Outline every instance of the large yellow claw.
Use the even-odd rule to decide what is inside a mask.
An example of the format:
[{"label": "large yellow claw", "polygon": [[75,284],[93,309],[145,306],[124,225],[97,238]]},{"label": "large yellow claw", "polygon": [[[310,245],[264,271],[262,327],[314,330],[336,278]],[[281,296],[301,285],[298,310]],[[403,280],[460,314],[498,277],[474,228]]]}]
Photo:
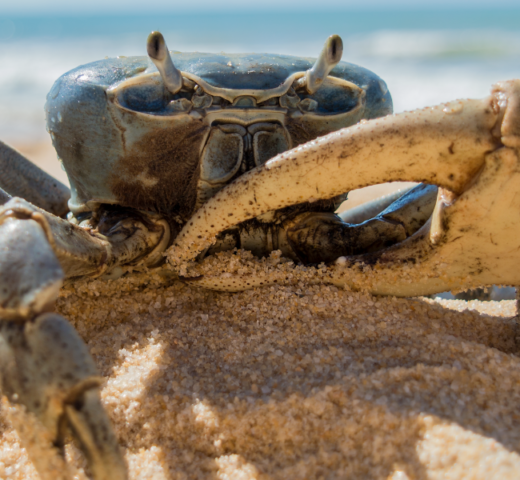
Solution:
[{"label": "large yellow claw", "polygon": [[[178,266],[193,259],[209,245],[218,233],[243,221],[273,210],[302,202],[310,198],[329,198],[344,192],[370,185],[395,181],[415,181],[438,185],[440,189],[432,219],[413,236],[394,246],[374,253],[342,258],[327,267],[327,273],[316,280],[365,289],[377,294],[407,296],[470,288],[479,285],[501,284],[520,285],[520,178],[520,79],[497,84],[488,98],[481,100],[463,100],[365,122],[331,134],[273,158],[263,166],[240,177],[205,204],[182,231],[168,254],[171,263]],[[210,289],[220,287],[207,278],[199,282]],[[240,287],[235,289],[249,288],[241,281]],[[284,283],[284,278],[277,278],[276,283]]]}]

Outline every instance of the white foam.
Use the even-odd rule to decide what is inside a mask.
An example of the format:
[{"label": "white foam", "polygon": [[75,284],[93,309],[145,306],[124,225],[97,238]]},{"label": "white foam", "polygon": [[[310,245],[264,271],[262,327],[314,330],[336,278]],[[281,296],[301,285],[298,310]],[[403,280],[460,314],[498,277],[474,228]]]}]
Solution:
[{"label": "white foam", "polygon": [[[482,97],[488,94],[491,85],[499,80],[520,77],[520,33],[489,30],[433,31],[392,31],[388,30],[367,33],[344,38],[345,47],[344,60],[369,68],[386,80],[394,100],[394,111],[399,112],[464,97]],[[46,135],[43,109],[46,95],[55,80],[62,74],[79,65],[104,58],[120,55],[145,55],[143,34],[128,35],[69,38],[46,38],[42,40],[11,40],[0,44],[0,63],[2,67],[0,78],[0,138],[13,142],[42,140]],[[324,40],[318,35],[308,34],[304,42],[292,38],[280,39],[247,40],[240,43],[225,42],[216,46],[209,36],[185,38],[177,32],[164,32],[171,48],[184,51],[275,52],[305,56],[317,56]]]}]

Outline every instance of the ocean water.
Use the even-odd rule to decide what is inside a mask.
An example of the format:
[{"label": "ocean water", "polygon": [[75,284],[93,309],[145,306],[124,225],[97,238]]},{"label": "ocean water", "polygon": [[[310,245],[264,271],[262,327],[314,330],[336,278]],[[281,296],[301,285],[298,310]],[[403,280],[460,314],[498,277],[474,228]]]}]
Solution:
[{"label": "ocean water", "polygon": [[392,93],[396,112],[408,110],[458,98],[485,97],[494,81],[520,77],[520,8],[515,9],[445,10],[372,10],[307,12],[273,11],[254,13],[210,13],[200,12],[162,15],[32,16],[0,16],[0,138],[15,143],[40,141],[46,137],[43,110],[46,95],[57,77],[76,66],[107,57],[122,55],[144,55],[147,35],[152,30],[160,30],[164,34],[170,50],[212,52],[264,52],[311,56],[318,55],[327,36],[334,33],[341,35],[344,41],[344,60],[367,67],[385,79]]}]

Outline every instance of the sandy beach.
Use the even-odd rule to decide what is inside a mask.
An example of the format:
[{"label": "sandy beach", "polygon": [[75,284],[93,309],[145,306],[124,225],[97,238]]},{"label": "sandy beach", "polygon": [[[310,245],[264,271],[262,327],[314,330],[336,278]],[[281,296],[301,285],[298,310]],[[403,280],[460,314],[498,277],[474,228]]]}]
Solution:
[{"label": "sandy beach", "polygon": [[[63,288],[56,309],[71,321],[85,340],[105,380],[101,394],[126,457],[131,479],[275,479],[330,478],[402,480],[520,478],[520,342],[514,301],[491,302],[380,298],[324,285],[309,286],[304,275],[294,277],[291,286],[260,288],[241,293],[222,293],[198,289],[153,273],[132,276],[115,281],[85,280]],[[12,423],[26,418],[4,398],[0,412],[0,478],[15,480],[39,478]],[[50,143],[15,145],[25,155],[54,176],[68,183]],[[70,478],[86,479],[85,463],[75,444],[69,443],[65,451],[72,470]],[[347,208],[405,185],[389,184],[352,193]],[[56,471],[50,470],[48,478],[56,479]]]},{"label": "sandy beach", "polygon": [[[519,344],[514,301],[491,302],[380,298],[324,285],[309,286],[295,278],[293,285],[252,290],[234,294],[195,289],[175,280],[167,282],[159,275],[138,275],[113,282],[83,281],[64,288],[56,306],[72,322],[87,343],[105,381],[101,394],[127,459],[131,479],[300,479],[304,478],[393,479],[517,479],[520,471],[520,375]],[[17,435],[10,425],[11,407],[4,400],[0,420],[0,477],[15,480],[38,478]],[[75,446],[67,445],[67,455],[79,480],[85,478],[84,465]]]}]

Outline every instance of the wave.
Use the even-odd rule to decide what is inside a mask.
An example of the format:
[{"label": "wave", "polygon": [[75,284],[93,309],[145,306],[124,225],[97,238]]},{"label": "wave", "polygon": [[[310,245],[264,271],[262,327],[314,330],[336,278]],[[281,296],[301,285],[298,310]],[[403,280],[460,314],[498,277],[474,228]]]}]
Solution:
[{"label": "wave", "polygon": [[[520,32],[489,29],[445,30],[390,30],[386,29],[343,35],[345,47],[344,60],[370,68],[387,81],[393,96],[396,111],[413,109],[461,97],[481,97],[487,94],[492,83],[507,78],[520,78]],[[145,54],[145,35],[140,28],[138,33],[127,34],[67,36],[59,35],[55,38],[25,37],[0,41],[0,138],[18,142],[30,139],[36,141],[46,137],[43,110],[46,95],[56,78],[74,67],[108,56]],[[201,51],[256,52],[263,51],[316,57],[323,44],[323,28],[306,31],[304,42],[294,25],[281,36],[243,38],[239,43],[227,37],[219,38],[218,28],[191,37],[178,30],[164,31],[170,46],[183,51]]]},{"label": "wave", "polygon": [[495,30],[452,30],[424,31],[417,30],[399,31],[387,30],[352,37],[348,39],[348,52],[360,57],[375,57],[421,59],[428,59],[479,58],[483,59],[501,57],[520,56],[520,33]]}]

